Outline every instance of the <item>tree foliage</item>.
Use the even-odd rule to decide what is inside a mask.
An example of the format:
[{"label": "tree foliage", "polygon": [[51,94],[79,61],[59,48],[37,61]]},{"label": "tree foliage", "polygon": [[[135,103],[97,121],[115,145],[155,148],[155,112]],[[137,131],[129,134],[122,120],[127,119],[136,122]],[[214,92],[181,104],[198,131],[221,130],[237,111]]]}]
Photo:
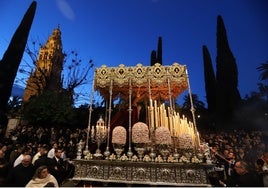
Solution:
[{"label": "tree foliage", "polygon": [[208,110],[209,112],[214,114],[217,108],[216,102],[217,100],[217,92],[216,94],[217,88],[217,83],[216,78],[213,67],[211,57],[209,51],[205,45],[203,47],[203,54],[204,72],[205,84],[206,98],[208,106]]},{"label": "tree foliage", "polygon": [[16,96],[12,96],[9,100],[8,102],[7,109],[7,113],[8,117],[13,117],[11,118],[19,117],[21,114],[22,99],[20,97]]},{"label": "tree foliage", "polygon": [[36,1],[33,1],[26,12],[20,24],[15,32],[7,49],[5,52],[3,57],[0,62],[0,94],[1,98],[0,103],[0,116],[3,116],[6,112],[7,103],[11,94],[13,84],[24,52],[28,37],[31,27],[35,14],[37,3]]},{"label": "tree foliage", "polygon": [[208,109],[212,119],[220,125],[228,123],[232,121],[234,117],[235,110],[239,106],[241,102],[241,98],[240,93],[238,89],[238,70],[237,66],[236,61],[229,46],[228,40],[224,23],[222,17],[219,15],[217,18],[217,42],[216,71],[216,75],[214,72],[210,55],[208,50],[206,46],[203,46],[204,75],[205,79],[206,97],[207,97]]},{"label": "tree foliage", "polygon": [[38,96],[31,98],[29,102],[25,104],[23,111],[23,117],[30,123],[28,124],[45,126],[70,125],[71,122],[72,124],[73,118],[74,117],[73,110],[72,99],[64,92],[47,91],[42,93]]},{"label": "tree foliage", "polygon": [[267,63],[262,63],[258,68],[257,66],[257,70],[261,72],[260,77],[261,80],[267,80],[268,82],[268,61],[265,62]]},{"label": "tree foliage", "polygon": [[[193,117],[191,109],[192,110],[194,110],[195,115],[202,113],[205,111],[205,106],[204,102],[203,102],[199,100],[197,95],[195,94],[191,94],[191,96],[188,94],[183,97],[183,101],[184,101],[181,107],[179,107],[179,110],[178,110],[181,115],[183,114],[184,115],[190,120],[193,121],[192,117]],[[192,97],[192,102],[191,104],[191,99]],[[175,108],[177,108],[176,106]]]}]

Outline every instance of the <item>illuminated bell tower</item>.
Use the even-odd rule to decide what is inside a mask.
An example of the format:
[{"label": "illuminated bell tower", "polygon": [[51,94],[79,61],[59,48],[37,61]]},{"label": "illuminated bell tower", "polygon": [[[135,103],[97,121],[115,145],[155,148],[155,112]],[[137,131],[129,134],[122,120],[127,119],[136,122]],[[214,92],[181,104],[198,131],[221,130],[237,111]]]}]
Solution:
[{"label": "illuminated bell tower", "polygon": [[63,67],[64,55],[62,51],[61,31],[58,26],[52,33],[44,46],[40,48],[34,72],[32,72],[28,80],[27,79],[27,84],[25,89],[23,98],[23,102],[27,102],[32,96],[36,96],[40,94],[45,90],[61,91],[62,87],[61,74]]}]

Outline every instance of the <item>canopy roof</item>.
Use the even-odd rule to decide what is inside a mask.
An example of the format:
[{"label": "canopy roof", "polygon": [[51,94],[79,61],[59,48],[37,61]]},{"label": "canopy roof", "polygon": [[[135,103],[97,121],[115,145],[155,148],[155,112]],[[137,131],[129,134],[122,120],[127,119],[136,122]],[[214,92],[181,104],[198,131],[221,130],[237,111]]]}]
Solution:
[{"label": "canopy roof", "polygon": [[[138,64],[135,66],[130,66],[126,67],[125,65],[121,64],[117,67],[108,67],[105,65],[95,69],[94,85],[94,89],[100,92],[100,95],[105,98],[109,97],[110,91],[110,87],[112,84],[112,97],[115,98],[119,96],[125,99],[128,99],[130,95],[129,94],[130,89],[132,90],[131,97],[135,97],[141,99],[145,98],[149,99],[149,86],[151,90],[151,99],[155,100],[160,99],[168,100],[171,93],[171,98],[177,98],[182,92],[188,88],[187,75],[187,70],[185,65],[181,65],[175,62],[170,66],[162,66],[161,64],[157,63],[152,66],[143,66],[142,64]],[[170,87],[170,94],[169,92]]]}]

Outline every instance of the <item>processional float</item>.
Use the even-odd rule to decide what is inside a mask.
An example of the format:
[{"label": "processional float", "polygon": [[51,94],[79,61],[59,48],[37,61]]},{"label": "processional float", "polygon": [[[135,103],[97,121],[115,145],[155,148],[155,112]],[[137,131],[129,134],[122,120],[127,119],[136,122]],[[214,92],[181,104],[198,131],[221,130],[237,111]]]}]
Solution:
[{"label": "processional float", "polygon": [[[196,181],[199,185],[208,183],[206,169],[209,167],[205,165],[210,163],[209,147],[205,144],[201,143],[195,120],[195,111],[193,104],[188,73],[185,65],[181,65],[175,62],[170,66],[163,66],[157,63],[152,66],[144,66],[140,63],[135,66],[125,66],[122,64],[117,67],[108,67],[104,65],[95,69],[90,105],[86,145],[84,149],[80,144],[78,148],[77,160],[82,159],[82,153],[85,160],[91,161],[94,166],[77,162],[77,168],[79,169],[83,166],[91,169],[91,173],[95,173],[96,177],[88,174],[81,175],[81,170],[76,171],[75,178],[87,180],[93,180],[96,178],[102,181],[116,181],[123,177],[127,178],[126,182],[130,181],[139,183],[144,178],[140,173],[148,171],[149,174],[146,181],[152,183],[174,181],[171,179],[162,180],[168,175],[176,176],[178,179],[170,184],[176,184],[182,181],[187,182]],[[128,131],[121,124],[115,127],[111,130],[112,101],[119,97],[128,102]],[[107,101],[106,106],[108,112],[104,119],[100,118],[96,126],[91,125],[92,105],[94,91],[98,91],[101,96]],[[190,99],[192,116],[192,121],[189,121],[185,116],[181,116],[175,109],[175,99],[186,90],[188,89]],[[146,107],[146,123],[142,122],[138,122],[133,125],[131,120],[133,109],[133,104],[137,101],[143,101]],[[95,153],[91,154],[87,147],[91,138],[97,143],[97,149]],[[194,168],[188,166],[189,170],[177,169],[184,163],[200,164],[200,166]],[[102,154],[99,148],[100,144],[106,141],[106,149]],[[128,135],[128,151],[124,154],[124,146],[126,143],[127,133]],[[115,154],[110,152],[111,141]],[[155,176],[158,170],[161,175],[158,179]],[[106,159],[101,162],[98,161],[92,162],[95,159]],[[163,168],[158,166],[159,162],[165,164]],[[186,174],[185,177],[179,177],[178,174]],[[195,170],[199,176],[193,175]],[[98,176],[103,178],[97,178],[96,171],[98,171]],[[135,167],[135,162],[141,167]],[[167,167],[168,162],[173,164]],[[124,165],[119,163],[125,161]],[[189,176],[190,179],[184,180]],[[206,164],[203,163],[206,158]]]}]

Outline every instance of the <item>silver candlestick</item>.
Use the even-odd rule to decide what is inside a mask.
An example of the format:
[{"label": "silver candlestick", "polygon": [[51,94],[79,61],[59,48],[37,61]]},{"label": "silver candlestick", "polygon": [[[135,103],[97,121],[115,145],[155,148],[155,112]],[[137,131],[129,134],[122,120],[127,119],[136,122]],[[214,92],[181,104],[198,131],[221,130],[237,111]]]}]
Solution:
[{"label": "silver candlestick", "polygon": [[103,156],[100,149],[100,145],[106,141],[107,135],[107,128],[104,124],[104,121],[101,116],[99,120],[98,120],[96,125],[94,129],[94,127],[92,127],[91,134],[91,138],[92,142],[97,144],[97,148],[95,154],[93,156],[97,158],[101,157]]}]

